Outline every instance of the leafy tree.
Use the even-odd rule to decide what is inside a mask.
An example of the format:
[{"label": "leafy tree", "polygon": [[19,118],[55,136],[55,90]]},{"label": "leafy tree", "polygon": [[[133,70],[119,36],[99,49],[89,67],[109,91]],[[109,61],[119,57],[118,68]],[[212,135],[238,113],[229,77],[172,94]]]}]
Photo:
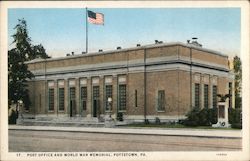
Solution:
[{"label": "leafy tree", "polygon": [[12,49],[8,51],[8,91],[9,91],[8,95],[9,101],[13,99],[15,103],[19,100],[23,100],[24,104],[27,109],[30,105],[29,92],[27,88],[27,81],[33,77],[33,74],[28,70],[28,66],[25,62],[39,57],[44,58],[48,58],[44,48],[41,44],[37,45],[32,45],[31,43],[31,39],[28,35],[26,20],[23,19],[19,20],[18,19],[18,23],[15,27],[16,33],[12,36],[14,40],[13,39],[13,44],[15,44],[15,48]]},{"label": "leafy tree", "polygon": [[45,49],[44,48],[41,44],[33,46],[32,47],[32,51],[33,51],[31,56],[30,54],[30,60],[37,58],[43,58],[41,59],[50,58],[46,53]]},{"label": "leafy tree", "polygon": [[32,60],[36,58],[49,58],[45,51],[44,47],[41,44],[37,45],[32,45],[31,43],[31,39],[28,35],[27,25],[25,20],[23,19],[18,19],[19,23],[15,26],[16,33],[13,35],[12,36],[14,40],[13,43],[15,43],[16,47],[16,49],[20,54],[24,61]]},{"label": "leafy tree", "polygon": [[19,100],[23,100],[24,103],[27,108],[30,104],[29,98],[28,98],[27,79],[31,79],[33,76],[33,75],[28,69],[27,63],[26,65],[23,60],[22,55],[16,48],[9,50],[8,53],[8,65],[9,63],[8,69],[9,73],[8,82],[8,96],[10,100],[14,100],[14,102],[17,102]]},{"label": "leafy tree", "polygon": [[235,107],[237,108],[241,108],[241,101],[242,103],[241,99],[242,101],[241,95],[241,91],[242,75],[242,64],[240,58],[237,56],[235,56],[233,62],[234,67],[235,79]]},{"label": "leafy tree", "polygon": [[[18,57],[19,57],[19,60],[19,61],[24,62],[22,61],[28,60],[28,56],[31,55],[32,50],[31,49],[31,39],[28,37],[27,28],[26,22],[23,18],[22,20],[18,20],[19,22],[15,27],[16,33],[13,35],[12,36],[14,40],[13,43],[15,43],[16,48],[15,49],[19,54],[19,56],[18,56],[17,57],[17,53],[15,54],[17,58]],[[11,52],[10,54],[12,54]]]}]

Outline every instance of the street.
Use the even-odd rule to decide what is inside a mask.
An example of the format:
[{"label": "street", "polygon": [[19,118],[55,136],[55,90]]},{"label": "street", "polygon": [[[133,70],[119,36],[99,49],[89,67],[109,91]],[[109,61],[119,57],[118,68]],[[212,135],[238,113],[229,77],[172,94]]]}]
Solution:
[{"label": "street", "polygon": [[236,151],[241,150],[242,139],[236,138],[219,138],[199,137],[177,136],[148,135],[120,134],[95,133],[83,132],[74,132],[52,131],[41,131],[19,130],[9,130],[9,151],[12,152],[96,152],[125,151],[123,152],[132,151]]}]

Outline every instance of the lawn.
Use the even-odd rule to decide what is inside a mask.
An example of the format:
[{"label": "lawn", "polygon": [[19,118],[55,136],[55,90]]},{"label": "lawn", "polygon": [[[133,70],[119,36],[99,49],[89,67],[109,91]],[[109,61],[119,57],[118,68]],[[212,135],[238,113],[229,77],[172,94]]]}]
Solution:
[{"label": "lawn", "polygon": [[210,126],[194,126],[196,127],[181,125],[183,124],[146,124],[140,123],[142,124],[136,123],[138,124],[131,124],[122,126],[125,127],[133,127],[148,128],[182,128],[197,129],[210,129],[223,130],[221,129],[226,130],[240,130],[242,129],[230,128],[217,128]]}]

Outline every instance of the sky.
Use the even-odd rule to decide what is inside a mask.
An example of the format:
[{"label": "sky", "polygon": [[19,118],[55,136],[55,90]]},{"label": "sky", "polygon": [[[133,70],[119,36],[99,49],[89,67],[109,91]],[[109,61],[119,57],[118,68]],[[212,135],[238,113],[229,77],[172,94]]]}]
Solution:
[{"label": "sky", "polygon": [[[166,42],[185,42],[193,37],[197,37],[199,42],[206,48],[218,51],[230,56],[240,55],[240,39],[241,21],[240,8],[88,8],[89,10],[104,14],[104,26],[100,25],[88,24],[88,44],[89,52],[96,52],[100,49],[107,50],[114,50],[118,46],[125,48],[135,47],[139,43],[142,45],[153,44],[155,40]],[[8,36],[9,50],[15,46],[12,44],[13,38],[11,37],[15,32],[14,28],[20,19],[24,18],[27,22],[28,34],[34,45],[42,44],[46,50],[48,55],[54,57],[64,57],[68,53],[75,52],[76,55],[86,50],[86,10],[77,8],[17,8],[8,9]]]}]

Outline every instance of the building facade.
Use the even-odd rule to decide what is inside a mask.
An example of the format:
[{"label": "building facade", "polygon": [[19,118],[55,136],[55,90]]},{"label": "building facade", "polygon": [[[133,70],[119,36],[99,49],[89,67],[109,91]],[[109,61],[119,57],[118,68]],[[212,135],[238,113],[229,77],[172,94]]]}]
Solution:
[{"label": "building facade", "polygon": [[[104,51],[100,50],[100,52],[77,55],[69,55],[61,58],[37,59],[27,62],[29,69],[35,76],[29,83],[29,88],[31,105],[25,113],[41,117],[65,118],[76,117],[84,119],[96,118],[101,121],[110,110],[113,118],[117,120],[117,116],[122,114],[123,120],[128,121],[142,121],[146,119],[153,120],[157,117],[163,121],[176,120],[184,118],[188,111],[193,107],[206,108],[212,108],[217,106],[217,94],[233,94],[234,78],[229,69],[227,56],[215,51],[203,48],[194,42],[190,43],[165,43],[157,42],[156,44],[141,46],[139,44],[133,48],[124,49],[118,48],[112,51]],[[228,102],[229,106],[234,107],[233,97]],[[112,102],[108,102],[108,98],[112,98]]]}]

